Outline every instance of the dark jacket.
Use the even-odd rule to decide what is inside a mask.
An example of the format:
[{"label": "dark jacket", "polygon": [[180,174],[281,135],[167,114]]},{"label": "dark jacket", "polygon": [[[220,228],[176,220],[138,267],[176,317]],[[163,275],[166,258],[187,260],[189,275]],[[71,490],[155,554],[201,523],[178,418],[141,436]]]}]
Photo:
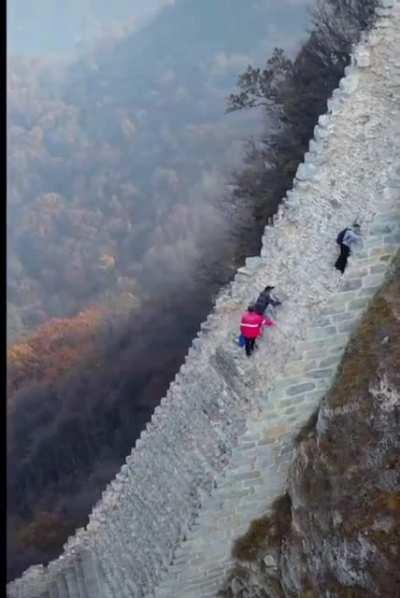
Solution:
[{"label": "dark jacket", "polygon": [[268,305],[272,305],[274,307],[281,305],[280,301],[272,298],[269,291],[262,291],[257,300],[255,304],[255,312],[258,314],[263,315]]}]

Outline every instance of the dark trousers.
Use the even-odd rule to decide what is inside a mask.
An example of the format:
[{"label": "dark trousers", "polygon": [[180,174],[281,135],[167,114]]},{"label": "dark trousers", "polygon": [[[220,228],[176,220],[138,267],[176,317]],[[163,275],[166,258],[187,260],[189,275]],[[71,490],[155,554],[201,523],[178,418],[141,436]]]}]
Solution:
[{"label": "dark trousers", "polygon": [[247,356],[250,356],[254,350],[255,343],[256,339],[254,338],[246,338],[245,336],[245,348]]},{"label": "dark trousers", "polygon": [[348,256],[350,255],[350,248],[347,246],[341,243],[340,248],[340,254],[335,264],[335,268],[339,270],[340,270],[343,274],[347,265]]}]

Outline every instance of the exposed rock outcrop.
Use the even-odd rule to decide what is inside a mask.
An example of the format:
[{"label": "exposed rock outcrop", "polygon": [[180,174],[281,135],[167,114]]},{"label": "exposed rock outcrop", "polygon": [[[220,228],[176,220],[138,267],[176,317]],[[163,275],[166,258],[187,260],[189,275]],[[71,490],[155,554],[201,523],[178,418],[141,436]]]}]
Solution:
[{"label": "exposed rock outcrop", "polygon": [[400,433],[400,266],[398,262],[394,277],[376,296],[344,354],[334,385],[325,398],[318,412],[298,436],[296,456],[289,472],[287,494],[275,502],[273,514],[253,522],[247,534],[237,541],[232,551],[238,562],[231,574],[224,596],[231,598],[334,597],[368,598],[373,596],[400,597]]}]

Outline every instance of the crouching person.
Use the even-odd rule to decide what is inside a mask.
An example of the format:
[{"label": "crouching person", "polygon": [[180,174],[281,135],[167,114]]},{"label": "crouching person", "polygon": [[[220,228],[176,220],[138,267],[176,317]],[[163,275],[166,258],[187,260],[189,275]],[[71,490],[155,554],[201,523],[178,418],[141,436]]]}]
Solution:
[{"label": "crouching person", "polygon": [[282,304],[279,299],[272,296],[271,292],[275,287],[270,285],[265,287],[263,291],[260,294],[255,303],[255,312],[261,315],[264,315],[266,311],[269,306],[276,307]]},{"label": "crouching person", "polygon": [[259,314],[255,312],[255,307],[252,303],[248,308],[246,313],[242,316],[240,329],[245,341],[245,346],[246,354],[249,358],[253,352],[255,347],[255,342],[258,337],[262,336],[263,332],[264,326],[274,326],[275,324],[271,319],[264,315]]}]

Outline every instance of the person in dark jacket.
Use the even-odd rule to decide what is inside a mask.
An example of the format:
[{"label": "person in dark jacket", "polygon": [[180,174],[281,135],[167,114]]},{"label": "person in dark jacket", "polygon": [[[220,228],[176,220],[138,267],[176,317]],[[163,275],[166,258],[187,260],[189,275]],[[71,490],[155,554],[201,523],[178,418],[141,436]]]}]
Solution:
[{"label": "person in dark jacket", "polygon": [[266,286],[264,290],[260,294],[255,304],[255,312],[260,315],[264,315],[265,311],[270,304],[274,307],[281,305],[281,303],[278,299],[271,297],[271,292],[274,288],[274,286]]},{"label": "person in dark jacket", "polygon": [[352,226],[344,229],[338,234],[337,238],[337,242],[340,247],[340,254],[335,264],[335,268],[339,270],[343,274],[346,268],[349,255],[351,255],[351,248],[354,246],[361,245],[362,241],[360,231],[360,226],[358,223],[354,223]]}]

